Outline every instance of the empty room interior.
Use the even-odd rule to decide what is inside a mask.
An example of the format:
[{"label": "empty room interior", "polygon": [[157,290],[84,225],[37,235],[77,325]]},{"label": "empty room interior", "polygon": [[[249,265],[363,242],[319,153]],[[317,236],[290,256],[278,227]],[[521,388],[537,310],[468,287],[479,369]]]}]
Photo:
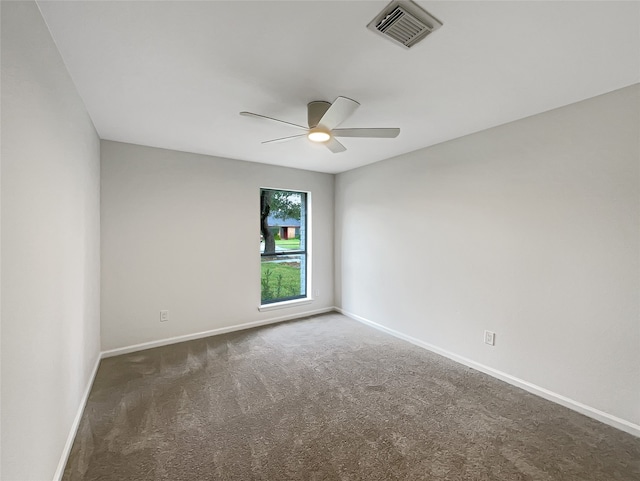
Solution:
[{"label": "empty room interior", "polygon": [[0,478],[4,481],[288,480],[615,481],[640,481],[640,1],[31,1],[1,1],[0,303]]}]

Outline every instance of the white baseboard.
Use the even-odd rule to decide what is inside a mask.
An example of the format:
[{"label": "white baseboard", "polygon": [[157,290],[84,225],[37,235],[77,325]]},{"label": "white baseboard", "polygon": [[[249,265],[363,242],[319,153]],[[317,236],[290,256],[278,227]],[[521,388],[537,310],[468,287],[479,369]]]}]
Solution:
[{"label": "white baseboard", "polygon": [[394,330],[337,307],[334,309],[350,318],[423,348],[496,378],[553,402],[561,405],[635,436],[640,437],[640,425],[638,425],[566,397],[511,375],[442,349],[413,337]]},{"label": "white baseboard", "polygon": [[101,356],[98,356],[86,386],[69,433],[61,456],[52,481],[61,481],[66,465],[69,456],[76,436],[93,383],[97,373],[101,358]]},{"label": "white baseboard", "polygon": [[101,358],[106,358],[172,344],[238,331],[299,318],[301,318],[324,313],[334,311],[334,306],[320,309],[261,320],[219,328],[192,334],[177,336],[160,340],[147,342],[101,352]]}]

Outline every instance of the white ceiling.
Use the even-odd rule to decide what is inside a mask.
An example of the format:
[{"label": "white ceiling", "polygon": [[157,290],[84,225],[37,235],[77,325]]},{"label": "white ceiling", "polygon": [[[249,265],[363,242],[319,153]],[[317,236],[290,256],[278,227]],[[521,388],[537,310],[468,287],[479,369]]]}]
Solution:
[{"label": "white ceiling", "polygon": [[[640,2],[421,1],[417,2],[445,25],[411,50],[406,50],[365,28],[388,1],[235,1],[106,1],[39,1],[39,6],[101,138],[165,148],[332,173],[344,171],[621,88],[640,81]],[[339,95],[358,100],[362,107],[340,127],[401,127],[398,139],[342,139],[348,150],[337,155],[304,139],[262,146],[261,141],[299,133],[293,128],[237,115],[243,109],[306,126],[306,104],[314,99],[332,101]]]}]

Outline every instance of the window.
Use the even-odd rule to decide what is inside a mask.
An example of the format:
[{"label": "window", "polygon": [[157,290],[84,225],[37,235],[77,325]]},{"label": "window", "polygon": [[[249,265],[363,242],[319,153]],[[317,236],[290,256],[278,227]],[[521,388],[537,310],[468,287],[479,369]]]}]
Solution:
[{"label": "window", "polygon": [[262,188],[260,192],[260,241],[261,269],[261,301],[262,305],[308,297],[307,295],[307,193],[303,192],[268,189]]}]

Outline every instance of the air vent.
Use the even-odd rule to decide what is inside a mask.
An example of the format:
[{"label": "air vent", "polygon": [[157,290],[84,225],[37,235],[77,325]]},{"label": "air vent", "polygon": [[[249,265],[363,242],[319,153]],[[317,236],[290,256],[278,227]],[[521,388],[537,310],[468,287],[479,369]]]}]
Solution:
[{"label": "air vent", "polygon": [[366,26],[366,27],[407,48],[411,48],[431,33],[441,27],[442,23],[419,6],[413,2],[409,1],[393,1]]}]

